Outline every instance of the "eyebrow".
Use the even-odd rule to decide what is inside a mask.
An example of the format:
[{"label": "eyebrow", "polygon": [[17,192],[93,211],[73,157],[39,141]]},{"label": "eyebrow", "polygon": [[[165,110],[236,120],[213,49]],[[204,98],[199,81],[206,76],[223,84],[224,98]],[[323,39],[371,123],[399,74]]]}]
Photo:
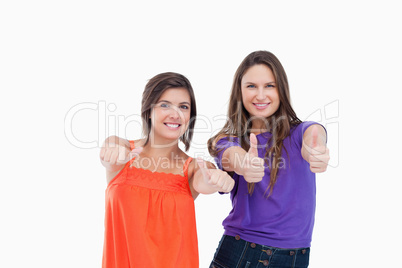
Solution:
[{"label": "eyebrow", "polygon": [[[277,82],[271,81],[273,82],[268,82],[264,84],[274,84]],[[250,82],[245,82],[242,84],[254,84],[256,83]]]},{"label": "eyebrow", "polygon": [[[165,103],[173,104],[169,101],[165,100],[161,100],[159,101],[158,102],[158,103],[163,102],[167,102]],[[188,102],[182,102],[178,104],[185,104],[190,105],[190,103]]]}]

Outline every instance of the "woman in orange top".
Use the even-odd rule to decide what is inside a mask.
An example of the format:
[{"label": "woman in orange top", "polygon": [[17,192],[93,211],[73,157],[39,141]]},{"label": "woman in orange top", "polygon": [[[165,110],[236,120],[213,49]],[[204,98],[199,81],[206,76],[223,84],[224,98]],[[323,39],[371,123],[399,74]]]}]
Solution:
[{"label": "woman in orange top", "polygon": [[234,185],[234,181],[226,172],[216,169],[212,163],[200,159],[194,160],[178,147],[179,140],[184,142],[186,152],[190,145],[195,124],[196,108],[194,94],[190,82],[182,75],[175,73],[162,73],[152,78],[147,84],[143,93],[141,114],[143,121],[144,136],[141,140],[130,141],[114,136],[106,139],[100,153],[101,162],[106,169],[107,182],[105,216],[105,236],[102,268],[106,268],[199,267],[194,201],[199,193],[209,194],[217,191],[230,192]]}]

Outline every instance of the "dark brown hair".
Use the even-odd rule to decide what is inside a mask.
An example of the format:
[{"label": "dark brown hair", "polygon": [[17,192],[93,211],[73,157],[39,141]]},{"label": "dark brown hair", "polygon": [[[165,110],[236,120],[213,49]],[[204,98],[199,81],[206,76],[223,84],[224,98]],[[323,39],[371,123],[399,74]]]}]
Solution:
[{"label": "dark brown hair", "polygon": [[185,133],[180,137],[180,141],[184,143],[186,152],[189,149],[193,134],[194,127],[196,118],[196,105],[195,98],[192,86],[188,79],[184,76],[180,74],[172,72],[165,72],[157,75],[150,79],[146,85],[143,93],[142,100],[141,115],[143,123],[143,133],[146,140],[144,145],[148,143],[149,139],[149,135],[151,130],[151,119],[150,117],[153,106],[156,104],[162,94],[167,90],[173,88],[186,88],[190,96],[191,103],[190,114],[190,120],[189,125]]},{"label": "dark brown hair", "polygon": [[[215,146],[217,141],[221,138],[226,136],[239,138],[239,142],[243,149],[248,151],[250,145],[249,138],[251,127],[251,119],[250,115],[243,105],[242,99],[241,82],[244,75],[249,68],[255,65],[263,64],[270,68],[274,75],[280,101],[280,104],[277,111],[265,121],[266,129],[272,131],[272,136],[264,147],[268,149],[265,156],[265,162],[270,164],[270,182],[267,190],[270,189],[270,195],[276,182],[282,153],[283,141],[290,133],[291,127],[302,122],[296,115],[291,105],[290,100],[289,86],[285,70],[280,62],[275,55],[267,51],[255,51],[248,55],[242,62],[235,73],[229,102],[228,109],[228,119],[223,128],[220,132],[208,140],[208,148],[211,155],[216,156],[219,151]],[[254,183],[248,183],[249,194],[252,194],[254,187]],[[267,159],[272,160],[268,162]]]}]

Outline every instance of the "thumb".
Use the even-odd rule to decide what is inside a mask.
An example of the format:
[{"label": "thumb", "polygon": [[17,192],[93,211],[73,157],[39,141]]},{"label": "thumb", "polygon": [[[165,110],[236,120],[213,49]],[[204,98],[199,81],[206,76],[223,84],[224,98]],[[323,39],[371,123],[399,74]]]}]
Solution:
[{"label": "thumb", "polygon": [[258,157],[258,153],[257,146],[258,145],[256,136],[254,135],[256,134],[251,133],[250,136],[250,147],[248,152],[250,156],[257,157]]},{"label": "thumb", "polygon": [[324,154],[326,150],[326,146],[322,136],[319,130],[320,126],[316,125],[313,125],[311,131],[311,138],[309,146],[312,151],[310,151],[314,154],[318,153],[319,154]]},{"label": "thumb", "polygon": [[203,159],[199,158],[197,158],[197,163],[199,167],[200,171],[201,171],[204,178],[208,178],[210,177],[210,173],[208,168],[207,168],[206,164]]},{"label": "thumb", "polygon": [[311,133],[311,147],[313,148],[317,147],[318,141],[318,130],[316,126],[313,126]]}]

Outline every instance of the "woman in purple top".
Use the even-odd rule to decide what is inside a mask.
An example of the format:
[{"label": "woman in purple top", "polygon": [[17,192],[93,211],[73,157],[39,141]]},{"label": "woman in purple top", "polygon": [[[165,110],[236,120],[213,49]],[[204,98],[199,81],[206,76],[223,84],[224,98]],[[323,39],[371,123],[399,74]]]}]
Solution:
[{"label": "woman in purple top", "polygon": [[223,222],[225,231],[210,267],[228,268],[253,267],[308,267],[310,247],[314,222],[316,189],[315,182],[315,174],[326,170],[329,159],[329,152],[326,146],[326,131],[322,126],[314,122],[302,122],[291,107],[287,76],[280,62],[272,53],[265,51],[257,51],[248,55],[239,66],[234,77],[228,112],[228,120],[222,130],[208,141],[209,150],[220,168],[230,173],[235,181],[235,186],[231,192],[232,210]]}]

